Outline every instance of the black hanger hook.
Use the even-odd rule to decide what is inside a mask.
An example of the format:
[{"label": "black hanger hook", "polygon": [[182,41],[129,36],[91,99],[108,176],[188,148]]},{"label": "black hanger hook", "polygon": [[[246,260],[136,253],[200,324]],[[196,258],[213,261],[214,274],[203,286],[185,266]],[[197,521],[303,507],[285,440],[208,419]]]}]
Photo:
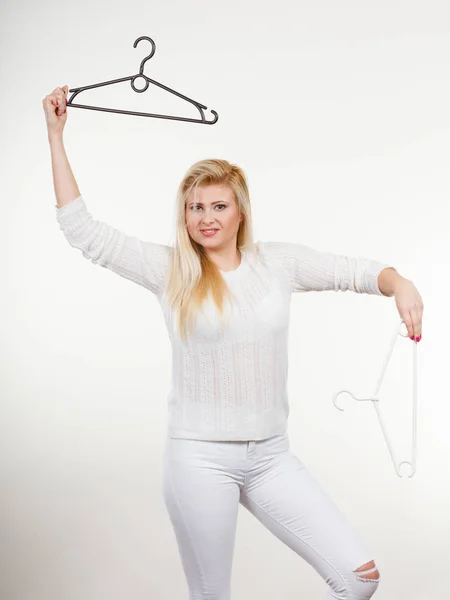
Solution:
[{"label": "black hanger hook", "polygon": [[140,67],[140,74],[143,74],[144,65],[146,61],[150,59],[154,54],[156,49],[156,45],[155,43],[150,37],[146,36],[141,36],[134,41],[133,47],[136,48],[138,43],[142,40],[146,40],[150,42],[152,45],[152,49],[151,53],[142,60]]}]

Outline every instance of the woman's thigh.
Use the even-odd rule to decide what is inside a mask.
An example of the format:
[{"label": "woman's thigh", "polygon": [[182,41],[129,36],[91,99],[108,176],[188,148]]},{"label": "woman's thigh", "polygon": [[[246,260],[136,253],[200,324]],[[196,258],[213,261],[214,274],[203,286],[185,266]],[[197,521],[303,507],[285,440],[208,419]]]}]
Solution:
[{"label": "woman's thigh", "polygon": [[[329,585],[334,593],[326,598],[371,598],[378,584],[373,574],[354,573],[355,570],[374,559],[368,552],[347,520],[327,493],[306,468],[304,464],[290,451],[287,433],[266,443],[267,449],[262,445],[254,447],[253,466],[248,470],[244,489],[241,494],[241,504],[277,537],[311,565]],[[361,581],[361,575],[369,578]]]},{"label": "woman's thigh", "polygon": [[168,438],[164,455],[163,472],[163,495],[170,519],[173,526],[191,599],[199,599],[229,600],[231,575],[240,492],[243,482],[243,464],[235,450],[230,443]]}]

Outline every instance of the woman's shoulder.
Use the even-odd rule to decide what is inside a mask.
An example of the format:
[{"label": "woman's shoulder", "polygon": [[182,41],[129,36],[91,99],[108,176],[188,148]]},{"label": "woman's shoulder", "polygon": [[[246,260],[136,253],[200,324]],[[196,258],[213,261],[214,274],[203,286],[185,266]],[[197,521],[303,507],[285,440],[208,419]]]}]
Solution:
[{"label": "woman's shoulder", "polygon": [[272,240],[259,240],[255,242],[255,254],[258,258],[258,262],[262,264],[268,269],[273,271],[282,272],[290,277],[290,275],[292,268],[292,254],[289,243]]},{"label": "woman's shoulder", "polygon": [[276,261],[280,261],[285,262],[286,259],[290,259],[292,256],[292,243],[287,242],[283,242],[272,240],[264,241],[259,239],[255,244],[258,253],[262,258],[271,259]]}]

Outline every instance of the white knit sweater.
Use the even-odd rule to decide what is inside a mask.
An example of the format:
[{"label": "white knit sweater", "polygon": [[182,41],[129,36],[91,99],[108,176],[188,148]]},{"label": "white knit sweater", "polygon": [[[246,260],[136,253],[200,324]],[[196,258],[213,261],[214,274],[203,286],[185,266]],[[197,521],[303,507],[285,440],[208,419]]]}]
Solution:
[{"label": "white knit sweater", "polygon": [[287,390],[288,368],[288,335],[291,293],[330,290],[382,295],[378,285],[378,276],[381,270],[389,265],[372,260],[325,253],[304,245],[286,242],[255,242],[255,252],[243,251],[241,263],[237,269],[221,273],[233,295],[233,306],[226,304],[228,320],[224,332],[221,328],[219,317],[211,300],[206,302],[196,317],[195,328],[187,343],[182,342],[174,328],[174,315],[165,301],[164,289],[172,247],[152,242],[145,242],[115,229],[104,222],[92,219],[81,196],[56,211],[60,227],[70,245],[82,251],[84,257],[146,288],[155,294],[161,306],[172,345],[172,385],[168,398],[168,435],[172,437],[206,440],[259,440],[286,432],[289,407]]}]

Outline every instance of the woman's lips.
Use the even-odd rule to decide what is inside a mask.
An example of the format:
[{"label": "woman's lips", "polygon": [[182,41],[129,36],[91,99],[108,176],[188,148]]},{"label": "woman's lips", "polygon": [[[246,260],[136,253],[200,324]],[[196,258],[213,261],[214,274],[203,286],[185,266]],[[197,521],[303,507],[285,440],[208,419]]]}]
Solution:
[{"label": "woman's lips", "polygon": [[209,237],[210,237],[214,236],[217,232],[219,230],[213,230],[210,232],[207,230],[201,230],[201,232],[204,236]]}]

